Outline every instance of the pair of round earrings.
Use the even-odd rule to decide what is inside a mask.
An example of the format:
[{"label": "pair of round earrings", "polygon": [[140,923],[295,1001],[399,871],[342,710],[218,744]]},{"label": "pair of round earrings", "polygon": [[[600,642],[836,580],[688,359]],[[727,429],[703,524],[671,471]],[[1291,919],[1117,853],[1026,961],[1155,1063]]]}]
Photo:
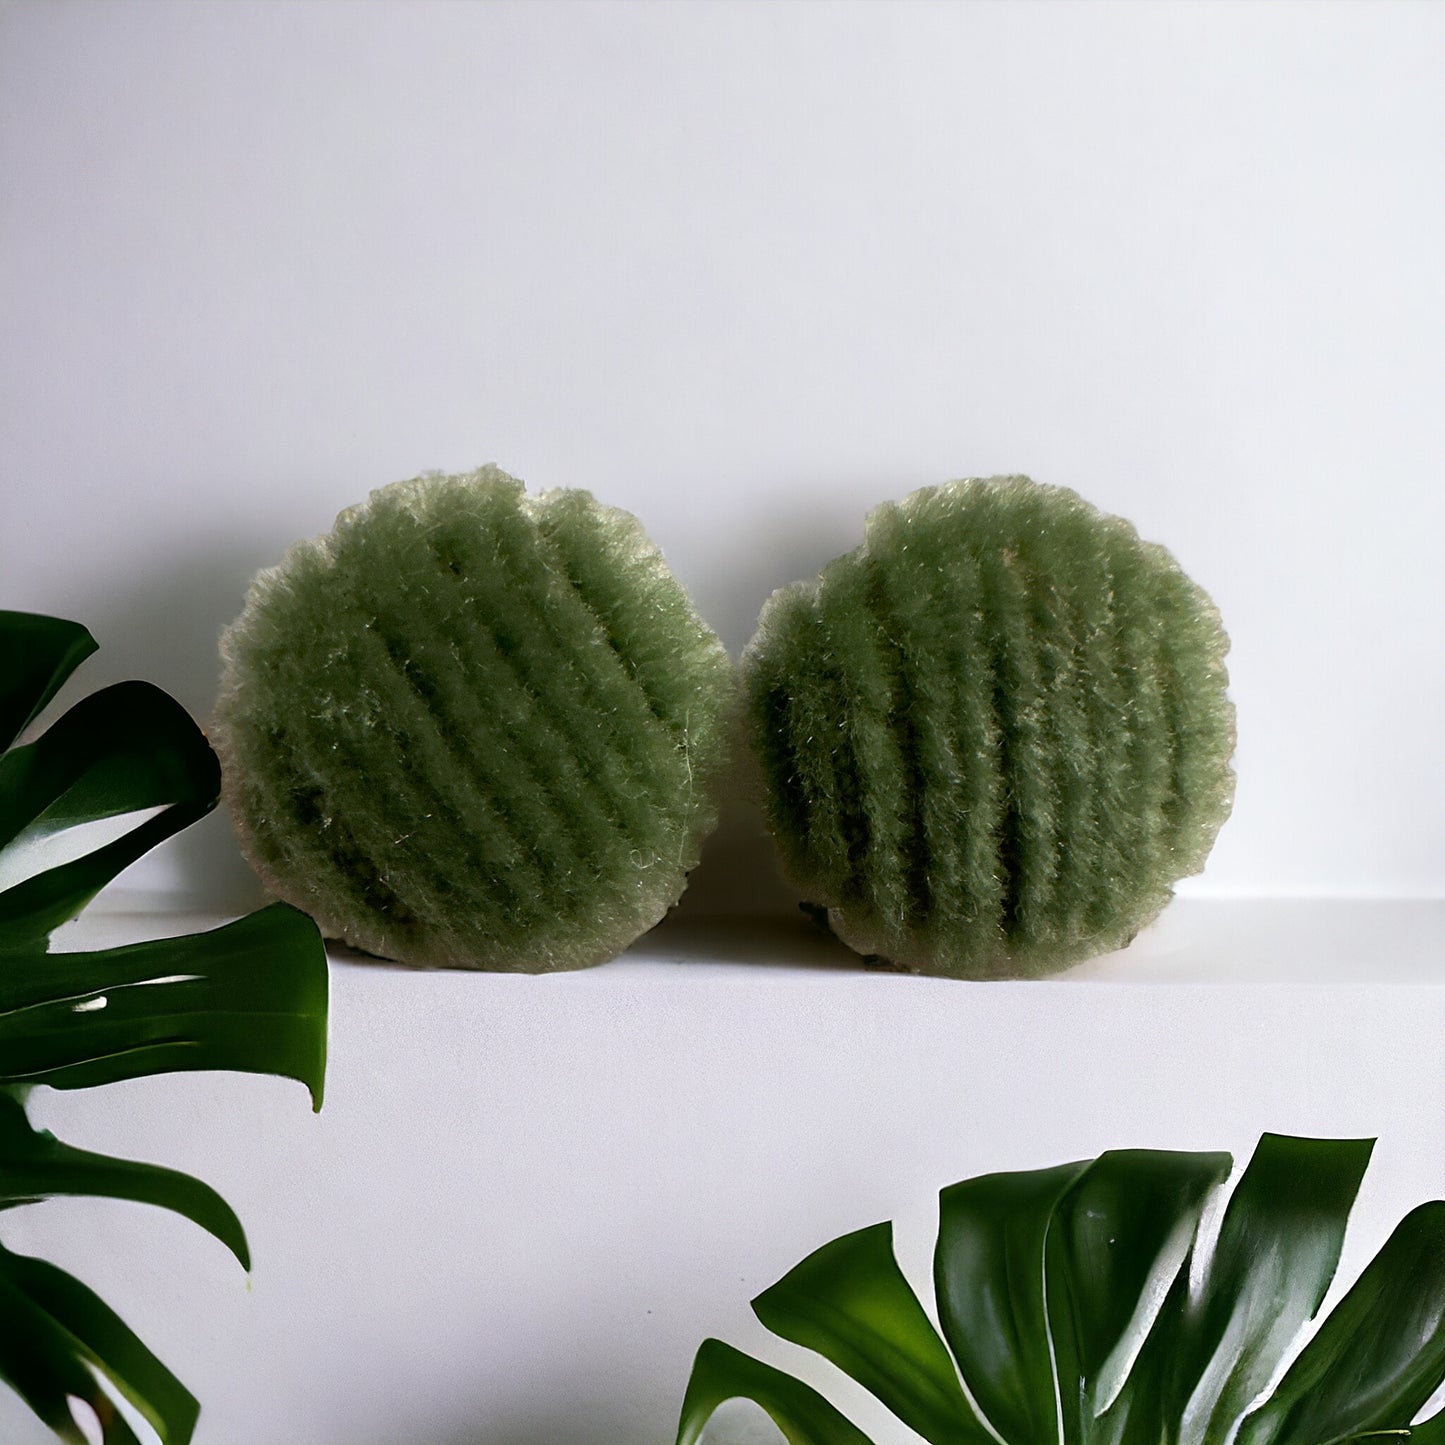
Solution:
[{"label": "pair of round earrings", "polygon": [[213,732],[241,845],[268,886],[351,946],[410,964],[539,972],[585,966],[615,956],[676,903],[712,827],[731,759],[746,753],[786,874],[847,944],[910,970],[969,977],[1044,974],[1125,943],[1167,903],[1175,880],[1200,869],[1232,801],[1233,709],[1226,696],[1225,639],[1215,607],[1166,552],[1069,491],[1014,477],[946,483],[874,511],[862,546],[769,599],[740,665],[734,665],[635,518],[574,489],[528,495],[520,482],[491,466],[464,476],[429,475],[381,489],[254,581],[242,615],[223,637],[224,674]]}]

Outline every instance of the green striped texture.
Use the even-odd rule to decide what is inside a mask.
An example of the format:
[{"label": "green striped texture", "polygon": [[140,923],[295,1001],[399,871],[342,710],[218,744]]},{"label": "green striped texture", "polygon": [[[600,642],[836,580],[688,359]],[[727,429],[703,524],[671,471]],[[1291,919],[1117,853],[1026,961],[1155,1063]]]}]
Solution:
[{"label": "green striped texture", "polygon": [[368,952],[419,965],[538,971],[581,967],[613,956],[659,920],[680,895],[716,814],[712,790],[724,764],[734,679],[729,659],[634,518],[573,490],[528,497],[519,483],[491,466],[468,476],[430,475],[382,489],[340,517],[330,536],[293,546],[279,566],[257,577],[240,620],[223,637],[224,673],[213,738],[224,768],[225,794],[247,855],[273,891],[314,916],[326,932]]},{"label": "green striped texture", "polygon": [[808,897],[828,906],[834,931],[854,948],[912,970],[976,977],[1043,974],[1124,944],[1165,905],[1175,880],[1200,869],[1233,800],[1234,711],[1225,694],[1227,642],[1214,607],[1162,548],[1141,542],[1130,523],[1100,513],[1072,492],[1013,477],[957,482],[921,491],[871,514],[863,547],[831,563],[815,582],[790,586],[770,598],[744,660],[749,729],[763,770],[766,809],[788,874]]}]

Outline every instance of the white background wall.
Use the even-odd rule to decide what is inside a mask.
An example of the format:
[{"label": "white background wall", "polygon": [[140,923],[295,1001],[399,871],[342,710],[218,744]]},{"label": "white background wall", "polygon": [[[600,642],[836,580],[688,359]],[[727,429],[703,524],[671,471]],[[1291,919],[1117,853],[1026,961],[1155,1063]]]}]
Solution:
[{"label": "white background wall", "polygon": [[[1430,5],[177,5],[61,3],[0,8],[0,605],[73,614],[92,625],[107,650],[89,674],[152,676],[204,713],[213,699],[215,633],[238,609],[247,578],[377,484],[494,459],[535,486],[581,485],[641,516],[731,648],[743,645],[766,593],[856,543],[867,508],[924,483],[1007,470],[1073,486],[1168,546],[1217,599],[1229,628],[1240,728],[1238,804],[1201,887],[1225,893],[1445,893],[1445,770],[1437,764],[1445,685],[1439,575],[1445,527],[1445,11]],[[225,877],[230,844],[215,829],[201,866]]]},{"label": "white background wall", "polygon": [[[1445,7],[1434,5],[909,5],[0,4],[0,605],[79,617],[104,645],[71,693],[126,674],[154,678],[203,715],[213,698],[215,640],[253,572],[380,483],[493,459],[536,486],[581,485],[641,516],[730,647],[739,650],[767,593],[855,543],[870,505],[944,478],[1014,470],[1073,487],[1171,547],[1225,614],[1240,727],[1237,809],[1196,892],[1445,896],[1445,661],[1439,561],[1445,526]],[[299,1091],[269,1081],[180,1078],[43,1101],[44,1119],[79,1143],[167,1160],[216,1181],[247,1221],[259,1265],[249,1294],[214,1243],[149,1211],[61,1202],[17,1215],[6,1241],[51,1252],[115,1299],[207,1403],[197,1445],[666,1445],[692,1348],[710,1330],[750,1347],[745,1299],[832,1233],[912,1210],[915,1257],[934,1190],[958,1176],[1139,1144],[1248,1150],[1261,1128],[1383,1136],[1356,1263],[1408,1204],[1443,1192],[1442,991],[1068,983],[996,989],[720,963],[680,972],[656,944],[639,959],[566,980],[439,978],[338,964],[328,1109],[311,1120]],[[221,819],[131,876],[227,903],[250,888]],[[1235,913],[1186,947],[1197,977],[1259,931]],[[1400,933],[1344,936],[1342,972],[1363,979]],[[1441,955],[1439,907],[1410,915],[1415,963]],[[0,1440],[37,1437],[0,1400]]]}]

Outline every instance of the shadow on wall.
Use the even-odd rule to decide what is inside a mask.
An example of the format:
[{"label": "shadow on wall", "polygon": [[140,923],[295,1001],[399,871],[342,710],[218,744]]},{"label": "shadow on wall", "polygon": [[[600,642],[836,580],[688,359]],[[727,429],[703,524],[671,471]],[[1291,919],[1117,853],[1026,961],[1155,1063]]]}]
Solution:
[{"label": "shadow on wall", "polygon": [[[735,660],[754,634],[761,609],[773,591],[797,581],[812,579],[829,560],[857,546],[862,541],[864,513],[828,504],[825,493],[815,484],[800,484],[791,490],[788,506],[776,505],[767,516],[755,514],[739,520],[738,526],[713,538],[709,553],[711,565],[706,574],[689,566],[694,602],[701,616],[718,634]],[[882,485],[875,490],[880,499],[893,493]]]},{"label": "shadow on wall", "polygon": [[239,615],[249,583],[259,569],[277,562],[281,553],[271,538],[230,539],[224,545],[202,550],[194,548],[137,581],[133,591],[119,595],[112,591],[78,600],[86,615],[75,618],[89,627],[102,649],[83,672],[89,687],[136,676],[151,681],[171,692],[203,725],[214,705],[220,668],[219,632]]},{"label": "shadow on wall", "polygon": [[783,878],[778,867],[774,845],[756,805],[741,798],[731,796],[721,805],[718,826],[704,843],[699,864],[689,876],[687,889],[668,918],[682,922],[728,916],[784,915],[792,919],[797,915],[797,894]]},{"label": "shadow on wall", "polygon": [[[78,594],[71,615],[90,629],[101,649],[64,688],[57,705],[64,708],[104,686],[133,677],[153,682],[173,695],[204,728],[215,701],[220,668],[219,634],[240,612],[250,580],[259,569],[277,562],[283,549],[273,537],[217,538],[218,545],[209,549],[193,547],[136,579],[132,591]],[[222,809],[162,847],[139,867],[165,873],[168,885],[208,906],[246,910],[260,901],[261,889],[240,853]]]}]

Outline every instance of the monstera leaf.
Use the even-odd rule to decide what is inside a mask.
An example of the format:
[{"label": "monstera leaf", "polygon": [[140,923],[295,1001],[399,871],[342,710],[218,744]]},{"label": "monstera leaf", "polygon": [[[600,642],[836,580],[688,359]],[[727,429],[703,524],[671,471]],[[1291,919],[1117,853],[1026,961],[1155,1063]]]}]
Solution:
[{"label": "monstera leaf", "polygon": [[[896,1264],[889,1224],[866,1228],[825,1245],[752,1302],[757,1316],[774,1333],[817,1352],[869,1390],[904,1424],[930,1445],[1244,1445],[1334,1445],[1375,1436],[1409,1437],[1414,1445],[1445,1443],[1445,1412],[1411,1428],[1445,1377],[1445,1201],[1426,1203],[1410,1213],[1281,1375],[1291,1348],[1319,1310],[1336,1271],[1347,1218],[1371,1152],[1371,1142],[1264,1136],[1232,1193],[1211,1246],[1199,1223],[1233,1166],[1229,1155],[1136,1151],[1106,1153],[1092,1162],[972,1179],[943,1190],[934,1268],[938,1331]],[[874,1445],[813,1388],[714,1339],[700,1348],[683,1406],[677,1445],[694,1445],[719,1403],[742,1396],[762,1405],[792,1445]]]},{"label": "monstera leaf", "polygon": [[[118,683],[80,702],[33,742],[11,747],[95,645],[86,629],[58,619],[0,611],[0,758],[0,1210],[68,1194],[148,1202],[175,1211],[209,1231],[249,1269],[246,1237],[234,1212],[211,1187],[180,1172],[73,1148],[31,1125],[24,1102],[34,1086],[73,1089],[166,1072],[216,1068],[277,1075],[302,1081],[319,1109],[325,1068],[327,984],[325,950],[312,922],[280,904],[208,933],[91,952],[49,952],[49,937],[130,862],[216,806],[219,769],[205,738],[181,707],[160,690],[141,682]],[[192,1395],[93,1292],[63,1271],[0,1246],[0,1375],[60,1438],[84,1445],[71,1401],[91,1407],[107,1445],[128,1445],[138,1439],[113,1399],[126,1398],[166,1445],[189,1442],[200,1408]]]}]

